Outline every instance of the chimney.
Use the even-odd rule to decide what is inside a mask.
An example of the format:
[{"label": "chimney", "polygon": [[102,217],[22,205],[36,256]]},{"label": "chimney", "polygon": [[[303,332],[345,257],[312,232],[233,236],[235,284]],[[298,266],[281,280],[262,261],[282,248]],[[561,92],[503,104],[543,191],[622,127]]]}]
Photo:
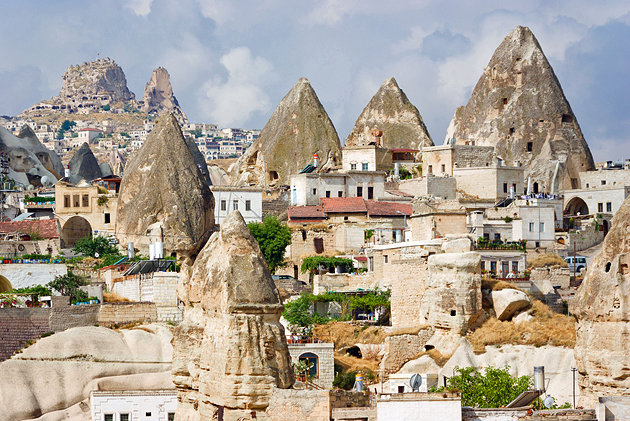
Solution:
[{"label": "chimney", "polygon": [[71,177],[70,176],[70,169],[68,163],[65,167],[64,173],[64,177],[67,178]]},{"label": "chimney", "polygon": [[375,138],[375,143],[377,147],[382,147],[382,141],[383,131],[379,129],[375,128],[372,132],[372,134]]},{"label": "chimney", "polygon": [[319,158],[317,153],[313,154],[313,165],[316,169],[318,166],[318,162]]}]

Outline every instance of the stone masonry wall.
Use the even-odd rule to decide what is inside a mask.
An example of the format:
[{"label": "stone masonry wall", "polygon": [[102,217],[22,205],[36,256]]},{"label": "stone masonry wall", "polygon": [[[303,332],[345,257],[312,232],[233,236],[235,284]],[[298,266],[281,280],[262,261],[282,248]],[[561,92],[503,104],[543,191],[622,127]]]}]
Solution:
[{"label": "stone masonry wall", "polygon": [[22,348],[28,341],[39,337],[44,333],[50,331],[49,318],[51,309],[47,308],[2,308],[0,311],[0,361],[7,359],[17,350]]},{"label": "stone masonry wall", "polygon": [[462,407],[462,421],[482,421],[486,420],[491,421],[499,419],[505,421],[558,421],[562,420],[589,421],[597,421],[595,410],[587,409],[566,409],[534,411],[530,414],[527,409],[523,409],[489,408],[491,409]]},{"label": "stone masonry wall", "polygon": [[419,317],[420,306],[426,289],[425,280],[427,271],[426,258],[406,261],[402,260],[392,262],[390,274],[392,274],[390,283],[391,287],[391,315],[393,327],[401,327],[416,326],[420,324]]},{"label": "stone masonry wall", "polygon": [[278,421],[293,421],[297,420],[326,421],[330,420],[331,411],[329,391],[323,390],[305,390],[283,389],[275,389],[266,412],[271,420]]},{"label": "stone masonry wall", "polygon": [[70,328],[82,326],[88,326],[97,324],[98,316],[101,305],[97,304],[90,305],[53,307],[52,307],[49,320],[50,326],[49,330],[57,332],[65,330]]},{"label": "stone masonry wall", "polygon": [[318,356],[318,370],[319,376],[312,381],[317,385],[326,389],[332,389],[332,385],[334,378],[334,344],[330,343],[309,343],[305,344],[289,344],[288,348],[293,365],[299,361],[299,357],[306,353],[311,353]]},{"label": "stone masonry wall", "polygon": [[111,327],[115,325],[121,325],[133,323],[149,323],[157,321],[157,314],[156,305],[153,303],[140,302],[136,303],[132,302],[124,302],[120,303],[113,303],[103,304],[98,315],[98,324],[102,326]]},{"label": "stone masonry wall", "polygon": [[407,362],[417,357],[420,353],[424,351],[424,346],[434,333],[434,328],[428,327],[420,330],[417,335],[407,334],[390,336],[385,339],[385,343],[388,351],[383,360],[382,367],[387,372],[397,372]]}]

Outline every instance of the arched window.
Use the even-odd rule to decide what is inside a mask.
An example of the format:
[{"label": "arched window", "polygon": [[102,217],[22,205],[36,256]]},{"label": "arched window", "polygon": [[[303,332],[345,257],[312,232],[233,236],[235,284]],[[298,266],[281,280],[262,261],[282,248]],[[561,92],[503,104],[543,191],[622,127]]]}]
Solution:
[{"label": "arched window", "polygon": [[319,377],[318,366],[318,356],[312,353],[305,353],[301,355],[298,357],[299,361],[308,361],[306,362],[310,365],[309,374],[310,376],[314,378],[318,378]]}]

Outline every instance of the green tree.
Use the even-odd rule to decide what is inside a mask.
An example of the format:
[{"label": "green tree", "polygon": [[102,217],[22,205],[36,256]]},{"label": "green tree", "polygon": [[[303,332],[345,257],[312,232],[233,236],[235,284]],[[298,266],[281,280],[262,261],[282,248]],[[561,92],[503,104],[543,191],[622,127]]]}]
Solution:
[{"label": "green tree", "polygon": [[73,272],[69,270],[66,275],[60,275],[55,277],[53,281],[49,282],[46,286],[46,288],[54,290],[64,296],[69,296],[72,302],[85,301],[89,298],[87,293],[79,289],[79,287],[88,284],[84,278],[74,274]]},{"label": "green tree", "polygon": [[61,126],[61,129],[59,130],[66,131],[71,130],[72,127],[76,126],[76,121],[64,120]]},{"label": "green tree", "polygon": [[101,236],[97,236],[92,238],[87,237],[77,241],[72,249],[76,253],[81,253],[87,256],[96,257],[97,252],[99,256],[103,256],[107,254],[114,254],[118,252],[117,248],[111,244],[107,238]]},{"label": "green tree", "polygon": [[274,273],[276,269],[284,264],[284,255],[286,248],[291,242],[291,232],[287,225],[282,223],[275,216],[267,216],[262,223],[249,223],[248,227],[261,248],[264,258],[271,272]]},{"label": "green tree", "polygon": [[[456,375],[448,379],[446,390],[456,390],[460,391],[462,400],[462,405],[466,406],[486,408],[496,408],[505,406],[523,392],[530,389],[532,385],[532,379],[530,376],[512,377],[509,372],[509,365],[502,368],[486,367],[483,373],[472,367],[462,368],[456,367]],[[443,391],[445,388],[439,388],[432,391]]]},{"label": "green tree", "polygon": [[102,106],[102,110],[105,111],[110,111],[111,108],[109,104]]}]

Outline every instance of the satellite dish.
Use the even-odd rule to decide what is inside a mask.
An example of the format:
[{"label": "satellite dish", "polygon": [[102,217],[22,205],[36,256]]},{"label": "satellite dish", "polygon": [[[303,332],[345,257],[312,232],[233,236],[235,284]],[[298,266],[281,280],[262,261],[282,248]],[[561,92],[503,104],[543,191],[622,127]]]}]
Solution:
[{"label": "satellite dish", "polygon": [[27,190],[30,190],[28,191],[34,190],[34,186],[31,184],[29,184],[27,188]]},{"label": "satellite dish", "polygon": [[555,402],[555,400],[551,395],[547,395],[543,402],[546,408],[550,409],[554,406]]},{"label": "satellite dish", "polygon": [[41,179],[41,183],[44,185],[50,185],[50,180],[48,176],[43,176]]},{"label": "satellite dish", "polygon": [[417,392],[418,392],[422,383],[422,379],[421,375],[416,373],[411,376],[410,381],[410,385],[412,389],[412,391]]}]

